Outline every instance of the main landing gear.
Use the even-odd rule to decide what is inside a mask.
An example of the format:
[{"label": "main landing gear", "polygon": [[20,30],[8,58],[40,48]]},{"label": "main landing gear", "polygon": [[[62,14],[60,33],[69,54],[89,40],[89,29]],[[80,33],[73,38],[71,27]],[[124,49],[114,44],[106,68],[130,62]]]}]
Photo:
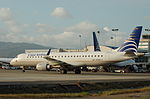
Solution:
[{"label": "main landing gear", "polygon": [[22,72],[25,72],[25,66],[21,66],[22,70]]},{"label": "main landing gear", "polygon": [[81,74],[81,69],[79,68],[77,68],[74,70],[75,74]]},{"label": "main landing gear", "polygon": [[[79,67],[80,68],[76,68],[72,69],[75,73],[76,74],[81,74],[81,68]],[[61,74],[67,74],[68,70],[68,68],[61,68],[60,71]]]},{"label": "main landing gear", "polygon": [[69,70],[65,69],[61,69],[60,72],[62,74],[67,74],[67,71]]}]

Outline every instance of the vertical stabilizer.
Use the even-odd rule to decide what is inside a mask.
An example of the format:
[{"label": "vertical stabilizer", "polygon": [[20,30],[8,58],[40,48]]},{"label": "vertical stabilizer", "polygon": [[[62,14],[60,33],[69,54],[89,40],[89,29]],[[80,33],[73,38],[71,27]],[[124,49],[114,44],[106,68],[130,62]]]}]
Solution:
[{"label": "vertical stabilizer", "polygon": [[46,55],[50,55],[51,49],[49,49]]},{"label": "vertical stabilizer", "polygon": [[130,35],[129,38],[130,39],[127,39],[121,47],[119,47],[117,51],[120,52],[127,52],[128,51],[133,52],[137,52],[137,51],[139,44],[141,34],[142,28],[142,26],[137,26]]},{"label": "vertical stabilizer", "polygon": [[95,32],[93,32],[93,36],[94,46],[94,51],[101,51],[99,45]]}]

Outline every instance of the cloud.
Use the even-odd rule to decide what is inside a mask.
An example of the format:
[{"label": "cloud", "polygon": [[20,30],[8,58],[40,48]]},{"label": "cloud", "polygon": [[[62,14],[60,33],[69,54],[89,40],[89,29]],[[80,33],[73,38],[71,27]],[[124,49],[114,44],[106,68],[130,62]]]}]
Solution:
[{"label": "cloud", "polygon": [[64,30],[68,31],[72,31],[77,32],[86,33],[86,34],[97,30],[98,26],[95,24],[89,22],[83,21],[84,22],[80,22],[80,23],[73,26],[68,27]]},{"label": "cloud", "polygon": [[[104,35],[107,37],[102,37],[106,39],[105,40],[104,45],[119,46],[122,45],[125,40],[128,39],[128,35],[127,37],[128,33],[118,31],[114,32],[111,31],[106,34],[108,35]],[[103,38],[103,40],[104,40],[104,39]]]},{"label": "cloud", "polygon": [[22,32],[23,26],[23,25],[18,24],[13,18],[13,16],[11,12],[10,8],[0,8],[0,19],[6,26],[7,24],[7,28],[9,32],[18,33]]},{"label": "cloud", "polygon": [[51,25],[38,23],[34,26],[36,26],[36,31],[42,33],[48,32],[52,32],[54,29],[54,27],[50,26]]},{"label": "cloud", "polygon": [[50,36],[51,41],[54,41],[52,42],[56,45],[55,46],[59,48],[59,47],[63,47],[67,48],[70,47],[74,47],[78,46],[78,42],[76,33],[72,32],[64,32],[62,33]]},{"label": "cloud", "polygon": [[11,15],[10,8],[0,8],[0,16],[1,20],[8,20],[6,21],[11,20]]},{"label": "cloud", "polygon": [[28,42],[32,42],[37,43],[43,45],[50,46],[58,48],[74,48],[78,46],[79,44],[77,39],[78,39],[76,35],[76,33],[72,32],[64,32],[57,34],[53,34],[49,35],[51,34],[46,34],[36,35],[33,37],[28,37],[30,38],[24,37],[25,38],[21,37],[23,38],[21,39],[28,40]]},{"label": "cloud", "polygon": [[[0,8],[0,17],[1,23],[2,21],[4,25],[5,26],[0,28],[0,35],[1,33],[0,39],[1,41],[16,42],[22,42],[35,43],[43,45],[55,47],[60,48],[80,48],[80,40],[79,35],[83,35],[81,37],[81,46],[84,47],[85,43],[88,45],[93,45],[92,32],[99,30],[99,26],[93,23],[86,21],[81,22],[77,24],[66,27],[62,29],[63,28],[53,27],[52,25],[40,23],[40,22],[36,24],[32,25],[28,24],[21,24],[17,22],[14,18],[10,8]],[[99,38],[100,45],[109,45],[113,43],[114,43],[115,40],[110,39],[111,36],[115,37],[115,33],[114,33],[110,31],[111,29],[106,26],[101,30],[100,34],[97,34],[98,40]],[[67,17],[71,15],[63,9],[65,8],[56,8],[54,12],[53,11],[53,15],[60,17]],[[117,36],[116,37],[117,44],[119,44],[124,36],[122,32],[118,32]],[[59,13],[58,15],[56,14]]]},{"label": "cloud", "polygon": [[[85,43],[88,45],[93,45],[93,41],[92,32],[98,30],[98,26],[95,24],[88,22],[84,21],[82,22],[81,22],[72,26],[66,27],[62,33],[53,34],[49,35],[50,34],[43,34],[39,36],[41,37],[36,37],[34,38],[38,38],[34,40],[35,41],[43,45],[50,45],[54,47],[63,48],[79,48],[80,46],[80,40],[79,35],[83,35],[81,37],[81,46],[84,47]],[[118,31],[116,35],[116,32],[109,31],[112,29],[107,26],[103,28],[102,29],[100,33],[101,34],[97,34],[98,39],[100,43],[100,45],[118,45],[122,44],[123,40],[124,40],[123,37],[124,37],[123,35],[127,33],[120,32]],[[38,24],[41,26],[46,26],[43,24]],[[115,39],[111,39],[112,36]],[[38,39],[39,38],[43,38],[42,39]]]},{"label": "cloud", "polygon": [[65,9],[62,7],[57,7],[59,8],[55,8],[53,12],[52,11],[51,15],[54,16],[62,18],[72,18],[71,14]]}]

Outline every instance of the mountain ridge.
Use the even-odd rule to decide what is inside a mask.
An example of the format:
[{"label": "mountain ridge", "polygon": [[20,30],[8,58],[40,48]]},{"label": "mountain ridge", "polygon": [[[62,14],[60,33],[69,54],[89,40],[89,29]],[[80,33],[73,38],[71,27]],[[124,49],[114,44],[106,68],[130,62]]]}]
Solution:
[{"label": "mountain ridge", "polygon": [[13,57],[14,57],[19,54],[22,53],[26,52],[25,51],[25,50],[30,49],[48,49],[53,47],[49,47],[37,44],[31,43],[23,43],[25,42],[20,43],[8,42],[4,42],[0,41],[0,58]]}]

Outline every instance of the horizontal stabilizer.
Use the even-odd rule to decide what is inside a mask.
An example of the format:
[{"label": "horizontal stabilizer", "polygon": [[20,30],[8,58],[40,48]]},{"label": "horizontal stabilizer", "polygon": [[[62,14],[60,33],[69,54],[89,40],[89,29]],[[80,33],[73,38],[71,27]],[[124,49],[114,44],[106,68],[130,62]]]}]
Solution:
[{"label": "horizontal stabilizer", "polygon": [[131,57],[136,57],[136,54],[135,53],[131,51],[126,51],[128,52],[125,52],[124,56]]},{"label": "horizontal stabilizer", "polygon": [[137,56],[144,56],[146,54],[144,53],[136,53]]}]

